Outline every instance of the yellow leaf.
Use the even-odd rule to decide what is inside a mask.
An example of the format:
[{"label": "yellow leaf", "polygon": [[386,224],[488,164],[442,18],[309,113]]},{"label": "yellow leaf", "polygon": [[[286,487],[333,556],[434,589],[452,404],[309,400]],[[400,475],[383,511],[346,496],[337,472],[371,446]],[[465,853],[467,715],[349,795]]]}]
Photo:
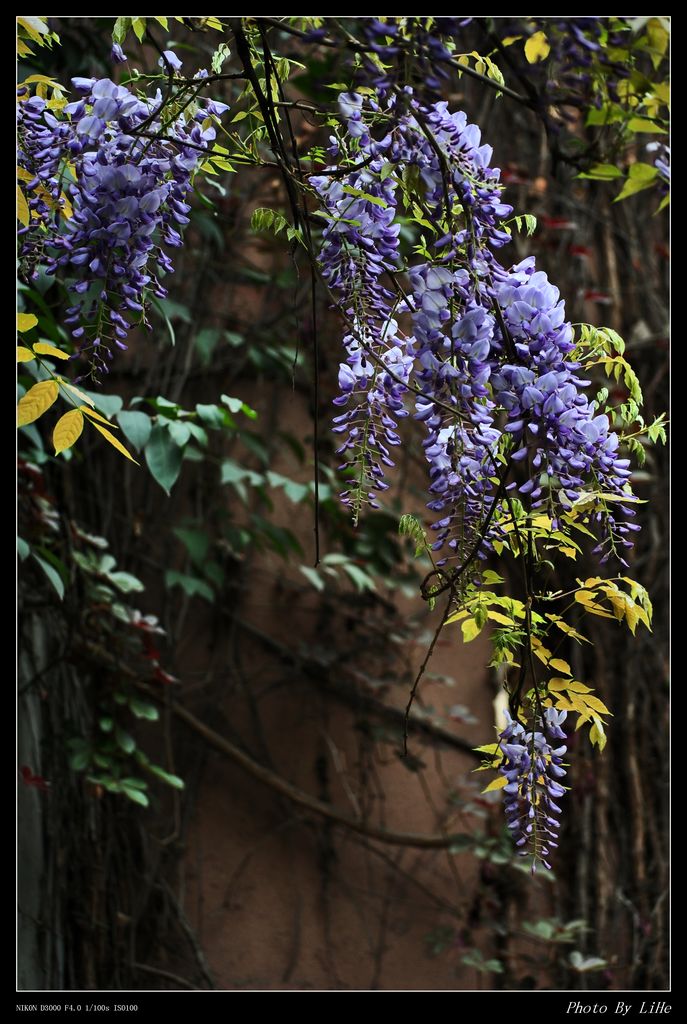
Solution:
[{"label": "yellow leaf", "polygon": [[531,521],[531,525],[545,530],[550,530],[552,522],[549,516],[545,515],[538,515],[533,517]]},{"label": "yellow leaf", "polygon": [[508,780],[506,776],[499,776],[488,785],[482,792],[485,793],[498,790],[504,788],[508,784]]},{"label": "yellow leaf", "polygon": [[16,193],[17,218],[23,227],[28,227],[30,222],[30,212],[29,207],[23,192],[17,184]]},{"label": "yellow leaf", "polygon": [[93,409],[85,407],[82,407],[82,411],[88,416],[115,429],[120,429],[109,420],[104,417],[99,413]]},{"label": "yellow leaf", "polygon": [[38,322],[37,318],[32,314],[19,313],[17,316],[17,328],[20,333],[26,332],[35,326]]},{"label": "yellow leaf", "polygon": [[571,559],[575,560],[577,552],[575,548],[561,546],[559,549],[561,553]]},{"label": "yellow leaf", "polygon": [[56,455],[72,446],[81,434],[83,429],[83,414],[78,410],[73,410],[63,415],[57,423],[53,432],[53,442]]},{"label": "yellow leaf", "polygon": [[59,389],[56,381],[50,380],[40,382],[32,387],[20,400],[18,404],[18,425],[23,426],[36,420],[55,402],[58,396]]},{"label": "yellow leaf", "polygon": [[484,745],[474,748],[477,752],[483,752],[488,754],[495,755],[500,748],[498,743],[493,743]]},{"label": "yellow leaf", "polygon": [[21,39],[17,39],[17,51],[19,56],[25,56],[34,55],[34,53],[26,43]]},{"label": "yellow leaf", "polygon": [[62,201],[62,213],[65,218],[69,219],[73,217],[73,207],[71,202],[64,192],[62,192],[60,197]]},{"label": "yellow leaf", "polygon": [[21,346],[17,346],[17,361],[22,363],[31,361],[35,358],[34,353],[29,349],[25,347]]},{"label": "yellow leaf", "polygon": [[51,344],[46,342],[39,342],[33,346],[34,353],[35,352],[42,355],[49,355],[62,360],[69,360],[69,354],[57,348]]},{"label": "yellow leaf", "polygon": [[16,171],[17,178],[26,182],[33,181],[34,176],[24,168],[17,166]]},{"label": "yellow leaf", "polygon": [[593,710],[601,714],[611,715],[611,713],[602,701],[594,696],[584,695],[579,699],[583,700],[586,705]]},{"label": "yellow leaf", "polygon": [[489,610],[487,613],[488,618],[492,620],[507,626],[511,626],[514,625],[514,620],[511,618],[493,610]]},{"label": "yellow leaf", "polygon": [[580,693],[591,693],[592,689],[582,682],[573,680],[574,681],[568,681],[567,689],[570,691]]},{"label": "yellow leaf", "polygon": [[548,690],[554,692],[559,692],[565,690],[571,681],[560,677],[554,677],[548,681]]},{"label": "yellow leaf", "polygon": [[477,623],[474,617],[471,617],[464,620],[461,626],[464,644],[470,642],[481,632],[481,627],[477,625]]},{"label": "yellow leaf", "polygon": [[23,27],[31,38],[40,45],[44,45],[40,35],[48,34],[48,26],[43,19],[38,17],[17,17],[18,24]]},{"label": "yellow leaf", "polygon": [[603,751],[606,745],[607,739],[601,720],[594,716],[593,717],[593,724],[590,729],[589,738],[592,745],[598,745],[600,751]]},{"label": "yellow leaf", "polygon": [[75,386],[59,377],[57,379],[60,384],[67,389],[81,400],[90,406],[94,405],[93,401]]},{"label": "yellow leaf", "polygon": [[60,84],[53,79],[43,75],[37,74],[30,76],[23,80],[22,84],[42,83],[50,85],[56,88],[60,88]]},{"label": "yellow leaf", "polygon": [[124,456],[137,465],[139,464],[130,454],[117,438],[106,429],[92,420],[92,424],[106,439],[114,447],[124,455]]},{"label": "yellow leaf", "polygon": [[533,638],[532,644],[533,652],[536,657],[545,664],[548,664],[551,657],[551,651],[539,644],[535,646]]},{"label": "yellow leaf", "polygon": [[469,614],[467,610],[463,609],[453,614],[446,620],[445,625],[451,624],[456,621],[459,621],[463,619]]},{"label": "yellow leaf", "polygon": [[570,667],[568,663],[562,659],[554,658],[549,661],[549,665],[551,668],[567,674],[568,675],[572,675]]},{"label": "yellow leaf", "polygon": [[529,38],[525,44],[525,55],[528,62],[532,64],[542,61],[547,57],[550,51],[550,46],[544,32],[540,31],[535,33]]}]

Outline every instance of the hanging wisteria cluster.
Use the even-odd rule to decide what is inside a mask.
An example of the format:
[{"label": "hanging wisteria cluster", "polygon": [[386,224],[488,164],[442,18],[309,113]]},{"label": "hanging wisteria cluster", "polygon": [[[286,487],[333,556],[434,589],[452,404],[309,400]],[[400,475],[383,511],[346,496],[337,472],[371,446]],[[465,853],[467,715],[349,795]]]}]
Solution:
[{"label": "hanging wisteria cluster", "polygon": [[[501,224],[512,208],[502,202],[498,170],[490,167],[491,148],[480,144],[480,132],[462,112],[450,113],[444,101],[426,107],[407,89],[386,95],[385,107],[354,94],[343,94],[340,105],[350,138],[356,139],[361,166],[338,178],[322,174],[310,179],[325,205],[327,217],[320,257],[323,276],[338,299],[347,321],[346,362],[340,366],[338,403],[347,409],[335,419],[335,431],[345,435],[344,451],[351,488],[342,496],[357,518],[363,503],[376,504],[376,492],[386,487],[384,467],[391,465],[389,447],[398,444],[397,420],[408,413],[403,397],[415,393],[415,418],[424,424],[432,499],[428,507],[442,516],[433,524],[440,567],[472,543],[501,484],[500,456],[519,465],[523,481],[505,484],[505,491],[528,497],[531,509],[550,510],[554,518],[593,487],[623,499],[630,461],[618,456],[618,437],[584,392],[589,383],[578,375],[579,365],[570,359],[574,337],[558,292],[530,258],[505,271],[494,255],[511,238]],[[415,168],[424,190],[424,217],[446,229],[433,243],[434,257],[406,266],[399,255],[398,183]],[[603,517],[602,556],[630,543],[626,536],[632,525],[617,519],[633,515],[622,503]],[[384,116],[394,125],[379,141],[374,141],[363,111]],[[485,533],[482,555],[501,528],[494,518]],[[403,313],[409,315],[413,333],[398,326]],[[340,156],[340,143],[332,140],[331,156]]]},{"label": "hanging wisteria cluster", "polygon": [[[74,78],[72,84],[79,97],[56,116],[40,96],[20,96],[18,107],[19,164],[29,179],[25,186],[32,217],[27,227],[21,229],[20,260],[30,274],[39,261],[48,275],[59,271],[67,278],[74,300],[64,321],[71,326],[78,353],[87,356],[94,377],[107,372],[115,347],[123,349],[133,321],[151,329],[146,313],[149,296],[164,298],[167,292],[160,277],[173,272],[173,265],[163,246],[178,248],[182,242],[178,227],[189,223],[187,198],[195,171],[217,132],[207,119],[227,109],[225,105],[198,99],[178,110],[166,103],[160,90],[152,98],[142,98],[108,79]],[[182,64],[171,50],[160,60],[171,73],[180,69]]]},{"label": "hanging wisteria cluster", "polygon": [[[575,341],[558,291],[530,257],[505,270],[496,256],[511,237],[503,222],[513,211],[502,199],[498,169],[490,166],[492,152],[463,112],[451,112],[445,102],[423,103],[410,88],[384,83],[373,95],[343,93],[339,102],[349,141],[331,137],[332,171],[310,178],[327,216],[319,256],[321,271],[346,321],[346,360],[340,365],[335,431],[344,438],[340,451],[349,485],[342,495],[356,522],[365,503],[377,507],[394,446],[400,443],[397,427],[414,402],[414,418],[424,426],[433,522],[435,567],[448,583],[475,557],[483,558],[511,527],[515,498],[531,513],[547,513],[555,530],[559,519],[587,494],[603,492],[609,501],[594,516],[601,562],[631,546],[627,484],[630,460],[620,457],[618,436],[586,392],[589,385],[572,356]],[[561,726],[566,714],[540,705],[529,710],[529,727],[512,720],[498,740],[504,753],[508,819],[521,853],[547,865],[548,849],[554,845],[564,746],[551,747],[550,739],[564,739]],[[417,248],[417,259],[403,258],[399,230],[403,204],[414,203],[414,214],[434,238]],[[413,197],[408,199],[409,180],[416,182]]]},{"label": "hanging wisteria cluster", "polygon": [[555,802],[566,793],[560,781],[567,774],[561,763],[567,749],[565,743],[553,746],[551,741],[565,741],[566,735],[561,726],[567,717],[567,712],[548,708],[543,714],[539,730],[534,729],[528,732],[519,721],[512,719],[506,710],[507,725],[500,735],[499,746],[503,753],[503,761],[499,770],[508,783],[504,786],[506,819],[516,847],[522,854],[531,856],[533,872],[538,862],[551,869],[547,858],[558,843],[560,806]]}]

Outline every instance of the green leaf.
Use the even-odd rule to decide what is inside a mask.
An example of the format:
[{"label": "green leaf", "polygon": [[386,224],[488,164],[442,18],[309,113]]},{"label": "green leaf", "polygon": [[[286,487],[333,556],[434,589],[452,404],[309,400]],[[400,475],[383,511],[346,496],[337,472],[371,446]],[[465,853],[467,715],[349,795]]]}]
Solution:
[{"label": "green leaf", "polygon": [[177,421],[169,421],[166,425],[169,433],[175,443],[180,447],[184,447],[191,436],[190,425],[183,421],[175,420]]},{"label": "green leaf", "polygon": [[144,584],[136,577],[126,572],[120,571],[107,573],[107,577],[122,593],[141,592],[145,589]]},{"label": "green leaf", "polygon": [[121,786],[121,791],[131,801],[144,807],[149,807],[149,800],[146,794],[140,790],[129,785],[122,783]]},{"label": "green leaf", "polygon": [[52,565],[48,561],[41,557],[33,550],[31,554],[41,567],[57,594],[60,600],[63,600],[65,591],[64,583],[60,575]]},{"label": "green leaf", "polygon": [[198,403],[195,408],[198,415],[208,426],[214,429],[223,429],[229,425],[228,415],[225,411],[215,404],[206,404]]},{"label": "green leaf", "polygon": [[361,593],[367,590],[376,591],[376,585],[372,577],[350,561],[342,565],[342,569],[350,578],[355,585],[359,593]]},{"label": "green leaf", "polygon": [[112,35],[113,41],[120,44],[124,42],[131,26],[132,17],[118,17],[115,23]]},{"label": "green leaf", "polygon": [[139,42],[142,42],[146,31],[146,18],[140,17],[132,18],[132,27]]},{"label": "green leaf", "polygon": [[195,347],[198,352],[202,366],[207,368],[211,362],[214,350],[220,339],[220,331],[216,328],[205,328],[196,334],[194,340]]},{"label": "green leaf", "polygon": [[189,597],[200,596],[212,604],[215,599],[214,592],[208,584],[202,580],[174,570],[167,570],[165,574],[165,584],[169,589],[176,585],[181,587]]},{"label": "green leaf", "polygon": [[231,413],[237,414],[236,413],[241,412],[250,419],[255,420],[258,415],[256,411],[247,405],[240,399],[232,397],[222,394],[221,397],[222,402],[227,405]]},{"label": "green leaf", "polygon": [[628,126],[629,130],[639,133],[656,134],[667,134],[667,129],[664,127],[647,118],[635,117],[628,122]]},{"label": "green leaf", "polygon": [[129,733],[118,727],[115,730],[115,739],[117,744],[124,753],[131,754],[136,748],[136,744],[134,739]]},{"label": "green leaf", "polygon": [[145,448],[145,459],[151,474],[168,496],[180,473],[183,456],[182,451],[171,437],[168,430],[157,423],[152,429],[150,438]]},{"label": "green leaf", "polygon": [[651,186],[658,175],[658,171],[655,166],[639,162],[631,165],[628,178],[625,183],[621,191],[614,201],[617,202]]},{"label": "green leaf", "polygon": [[129,707],[134,715],[138,718],[156,722],[159,718],[159,710],[152,704],[135,697],[132,697],[129,702]]},{"label": "green leaf", "polygon": [[17,537],[17,552],[19,557],[22,561],[26,559],[30,553],[30,547],[28,543],[21,537]]},{"label": "green leaf", "polygon": [[119,411],[116,416],[118,422],[125,436],[135,449],[140,452],[145,446],[149,440],[152,428],[152,420],[147,414],[137,411]]},{"label": "green leaf", "polygon": [[83,393],[87,396],[88,400],[102,413],[109,419],[116,415],[123,408],[123,399],[117,395],[105,395],[99,392],[91,392],[84,389]]},{"label": "green leaf", "polygon": [[623,176],[622,171],[615,164],[599,163],[590,168],[588,172],[584,172],[577,175],[578,178],[597,180],[611,180]]},{"label": "green leaf", "polygon": [[275,488],[282,487],[287,497],[294,503],[301,503],[308,494],[310,490],[309,485],[299,483],[272,471],[268,471],[266,475],[270,486]]},{"label": "green leaf", "polygon": [[210,542],[208,534],[200,530],[177,527],[173,529],[173,532],[185,546],[193,562],[202,566],[208,553]]},{"label": "green leaf", "polygon": [[325,586],[324,581],[316,569],[308,566],[300,565],[299,569],[303,574],[318,591],[323,591]]},{"label": "green leaf", "polygon": [[184,781],[179,777],[173,774],[167,772],[159,766],[150,763],[146,766],[149,772],[172,787],[180,790],[184,788]]}]

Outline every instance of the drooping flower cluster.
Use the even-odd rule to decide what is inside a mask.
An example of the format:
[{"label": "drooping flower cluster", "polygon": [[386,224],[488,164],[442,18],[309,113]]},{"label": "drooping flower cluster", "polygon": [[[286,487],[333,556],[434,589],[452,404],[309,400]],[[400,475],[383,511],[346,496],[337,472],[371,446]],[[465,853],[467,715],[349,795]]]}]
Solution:
[{"label": "drooping flower cluster", "polygon": [[562,761],[567,749],[565,743],[554,745],[554,741],[565,741],[566,735],[562,728],[568,712],[547,708],[530,731],[506,712],[507,724],[498,741],[504,759],[498,771],[508,780],[504,788],[507,824],[520,855],[532,857],[532,873],[540,861],[550,870],[549,856],[551,849],[558,846],[560,806],[556,803],[566,792],[560,781],[566,774]]},{"label": "drooping flower cluster", "polygon": [[186,200],[194,172],[217,134],[211,125],[203,126],[209,115],[219,115],[225,105],[198,101],[190,114],[169,112],[160,93],[144,100],[110,80],[76,78],[71,81],[81,98],[66,105],[59,119],[38,95],[19,101],[19,158],[22,169],[32,176],[25,187],[34,216],[23,235],[20,256],[29,273],[39,258],[49,274],[59,271],[72,278],[69,286],[75,298],[66,318],[81,354],[88,354],[93,374],[107,372],[114,345],[122,349],[134,319],[149,327],[145,310],[150,294],[162,299],[167,293],[160,276],[174,271],[172,263],[162,246],[178,247],[183,243],[178,229],[189,222]]},{"label": "drooping flower cluster", "polygon": [[[348,436],[343,446],[352,483],[342,498],[356,512],[386,486],[383,467],[391,464],[388,447],[398,443],[396,428],[408,392],[415,392],[416,418],[425,425],[432,511],[437,512],[435,550],[441,553],[437,566],[459,561],[481,532],[485,537],[478,553],[483,558],[503,526],[488,513],[502,484],[497,461],[505,455],[522,480],[507,482],[507,492],[515,488],[531,509],[545,508],[554,519],[590,490],[599,489],[619,500],[604,516],[603,558],[629,544],[631,510],[623,504],[629,461],[619,458],[617,434],[584,392],[589,382],[578,377],[578,364],[571,360],[574,336],[558,292],[530,258],[505,271],[495,254],[510,239],[501,222],[513,209],[502,201],[498,170],[490,166],[492,148],[481,144],[480,131],[460,112],[450,113],[445,102],[423,105],[408,87],[380,102],[345,93],[339,103],[357,163],[349,172],[310,179],[323,201],[328,219],[319,256],[323,274],[347,319],[347,361],[340,367],[338,404],[348,407],[335,421],[335,430]],[[411,173],[419,177],[426,219],[444,233],[432,243],[436,256],[408,265],[398,263],[398,185]],[[382,139],[373,139],[372,122],[388,127]],[[409,316],[413,333],[402,330],[403,313]],[[333,139],[332,156],[341,158],[340,143]]]}]

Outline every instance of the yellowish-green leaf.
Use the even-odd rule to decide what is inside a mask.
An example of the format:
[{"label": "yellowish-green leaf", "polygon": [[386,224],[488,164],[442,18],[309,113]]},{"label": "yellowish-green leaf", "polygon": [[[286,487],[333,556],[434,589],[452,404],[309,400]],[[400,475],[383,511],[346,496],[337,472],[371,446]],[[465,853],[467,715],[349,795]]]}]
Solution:
[{"label": "yellowish-green leaf", "polygon": [[506,776],[499,776],[490,783],[482,792],[485,793],[499,790],[503,788],[508,784],[508,780]]},{"label": "yellowish-green leaf", "polygon": [[60,89],[61,88],[60,84],[52,78],[38,74],[34,74],[23,80],[22,84],[25,85],[36,83],[41,83],[49,85],[54,88]]},{"label": "yellowish-green leaf", "polygon": [[36,316],[32,314],[19,313],[17,316],[17,328],[20,333],[24,333],[34,327],[38,322]]},{"label": "yellowish-green leaf", "polygon": [[546,59],[550,51],[550,45],[544,32],[540,31],[535,33],[529,38],[525,44],[525,54],[527,61],[531,64],[537,63]]},{"label": "yellowish-green leaf", "polygon": [[62,416],[55,426],[53,433],[53,442],[56,455],[72,446],[81,434],[83,429],[83,414],[78,410],[71,410]]},{"label": "yellowish-green leaf", "polygon": [[48,355],[63,360],[69,360],[69,354],[46,342],[39,342],[33,346],[34,352],[41,355]]},{"label": "yellowish-green leaf", "polygon": [[43,19],[38,17],[18,17],[17,22],[27,33],[31,38],[40,45],[43,45],[42,35],[46,35],[49,31],[47,25]]},{"label": "yellowish-green leaf", "polygon": [[549,661],[549,666],[553,669],[564,673],[570,676],[572,673],[569,665],[565,660],[554,658]]},{"label": "yellowish-green leaf", "polygon": [[34,52],[30,48],[23,39],[17,39],[17,51],[19,56],[33,56]]},{"label": "yellowish-green leaf", "polygon": [[463,640],[466,643],[470,642],[478,636],[482,627],[478,625],[474,617],[470,617],[464,620],[461,625]]},{"label": "yellowish-green leaf", "polygon": [[453,613],[450,617],[446,619],[445,625],[451,624],[451,623],[462,620],[469,614],[467,610],[461,609],[460,611]]},{"label": "yellowish-green leaf", "polygon": [[494,755],[498,752],[500,748],[498,743],[493,743],[475,747],[474,749],[479,752],[483,752],[487,754]]},{"label": "yellowish-green leaf", "polygon": [[90,398],[74,385],[66,381],[60,377],[57,377],[58,383],[73,394],[83,402],[90,406],[94,405],[93,401]]},{"label": "yellowish-green leaf", "polygon": [[98,423],[92,420],[92,424],[106,439],[109,443],[128,459],[138,465],[139,464],[115,436],[110,431],[103,427]]},{"label": "yellowish-green leaf", "polygon": [[18,404],[18,425],[23,426],[35,421],[50,408],[57,398],[59,390],[57,382],[53,380],[38,382],[21,398]]},{"label": "yellowish-green leaf", "polygon": [[115,429],[119,429],[117,425],[113,423],[92,408],[84,407],[80,407],[82,412],[92,419],[97,420],[102,423],[114,428]]},{"label": "yellowish-green leaf", "polygon": [[168,30],[168,20],[166,16],[154,16],[154,20],[155,20],[166,30]]},{"label": "yellowish-green leaf", "polygon": [[597,745],[602,752],[606,746],[607,740],[602,721],[596,716],[593,716],[593,724],[590,729],[589,737],[592,745]]},{"label": "yellowish-green leaf", "polygon": [[514,626],[514,621],[513,619],[498,612],[490,609],[487,613],[487,617],[492,620],[498,623],[508,626]]},{"label": "yellowish-green leaf", "polygon": [[141,17],[137,17],[132,19],[132,28],[139,42],[142,42],[146,29],[146,18]]},{"label": "yellowish-green leaf", "polygon": [[32,361],[35,357],[34,353],[29,349],[23,346],[17,346],[17,362],[23,363]]}]

